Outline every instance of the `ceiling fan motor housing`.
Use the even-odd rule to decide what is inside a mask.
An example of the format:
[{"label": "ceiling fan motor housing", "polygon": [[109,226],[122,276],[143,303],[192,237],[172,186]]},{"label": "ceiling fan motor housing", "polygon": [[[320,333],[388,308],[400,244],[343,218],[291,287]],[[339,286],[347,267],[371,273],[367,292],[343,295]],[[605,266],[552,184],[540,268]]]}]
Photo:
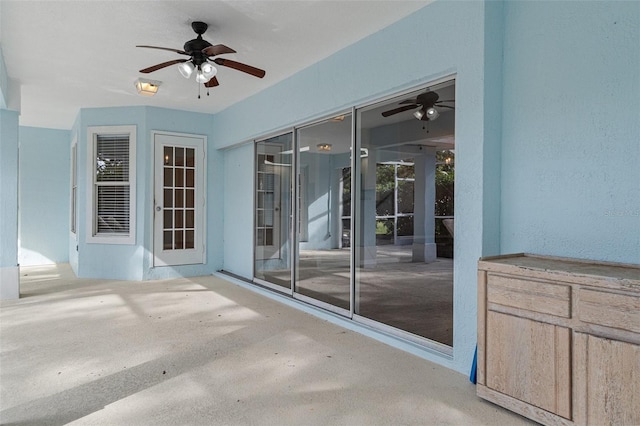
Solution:
[{"label": "ceiling fan motor housing", "polygon": [[200,65],[207,61],[207,56],[201,51],[204,49],[212,45],[210,43],[198,36],[198,38],[189,41],[184,44],[184,51],[192,56],[193,62],[195,66]]},{"label": "ceiling fan motor housing", "polygon": [[205,23],[200,21],[193,21],[191,25],[193,30],[197,33],[196,34],[200,35],[204,34],[207,30],[209,25]]},{"label": "ceiling fan motor housing", "polygon": [[198,38],[187,41],[184,45],[183,50],[187,53],[192,56],[192,61],[196,67],[207,61],[207,56],[201,52],[212,44],[202,38],[202,34],[207,30],[208,26],[205,22],[196,21],[191,24],[193,30],[198,34]]},{"label": "ceiling fan motor housing", "polygon": [[440,96],[436,93],[431,91],[428,91],[417,96],[416,100],[418,104],[422,105],[427,108],[430,107],[434,106],[434,104],[438,101],[439,97]]}]

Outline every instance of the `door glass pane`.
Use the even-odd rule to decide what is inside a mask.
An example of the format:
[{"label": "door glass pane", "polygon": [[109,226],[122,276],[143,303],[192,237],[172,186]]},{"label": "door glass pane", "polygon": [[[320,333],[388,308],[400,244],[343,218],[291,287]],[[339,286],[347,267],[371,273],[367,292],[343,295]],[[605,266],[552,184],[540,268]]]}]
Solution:
[{"label": "door glass pane", "polygon": [[181,147],[175,147],[175,165],[181,167],[185,166],[184,165],[184,154],[185,148]]},{"label": "door glass pane", "polygon": [[163,180],[164,207],[163,230],[163,250],[181,250],[195,247],[195,235],[193,231],[185,235],[185,218],[189,228],[193,228],[195,223],[195,149],[191,148],[165,146],[163,151],[164,155]]},{"label": "door glass pane", "polygon": [[166,145],[163,149],[164,155],[164,165],[167,166],[172,166],[173,164],[173,147],[167,146]]},{"label": "door glass pane", "polygon": [[173,245],[172,240],[173,242],[172,235],[173,235],[172,231],[164,231],[163,234],[163,249],[168,250],[172,249]]},{"label": "door glass pane", "polygon": [[[345,169],[350,167],[351,129],[351,115],[346,115],[336,119],[332,119],[298,130],[300,181],[298,185],[299,219],[299,237],[296,273],[296,292],[346,310],[350,310],[350,262],[351,250],[348,235],[344,239],[343,218],[350,215],[350,203],[345,203],[345,187],[347,194],[350,182],[345,185]],[[346,178],[350,180],[350,173],[346,173]]]},{"label": "door glass pane", "polygon": [[194,208],[195,206],[195,191],[192,189],[187,189],[185,190],[186,196],[186,202],[185,206],[188,208]]},{"label": "door glass pane", "polygon": [[255,243],[254,274],[256,278],[286,288],[291,289],[291,214],[292,160],[292,133],[279,136],[256,143],[256,172],[255,181],[256,185],[255,204]]},{"label": "door glass pane", "polygon": [[195,186],[195,170],[193,169],[187,169],[186,172],[186,186],[192,188]]},{"label": "door glass pane", "polygon": [[195,211],[193,210],[186,210],[185,215],[186,217],[185,222],[186,220],[185,226],[188,228],[194,228],[195,226]]},{"label": "door glass pane", "polygon": [[180,229],[183,228],[183,210],[176,210],[175,213],[175,219],[174,226],[176,229]]},{"label": "door glass pane", "polygon": [[191,148],[186,148],[186,167],[190,167],[191,168],[195,167],[195,149]]},{"label": "door glass pane", "polygon": [[175,171],[175,186],[179,187],[183,187],[184,185],[184,169],[182,168],[176,168]]},{"label": "door glass pane", "polygon": [[190,230],[186,230],[188,231],[185,231],[185,249],[193,249],[195,246],[195,236],[194,231]]},{"label": "door glass pane", "polygon": [[[381,103],[358,111],[357,139],[361,147],[359,161],[356,232],[354,243],[356,254],[354,313],[415,335],[450,346],[453,342],[453,204],[455,136],[455,89],[452,81]],[[440,116],[428,119],[434,114],[420,116],[433,106]],[[413,109],[405,109],[412,104],[418,105]]]},{"label": "door glass pane", "polygon": [[170,167],[164,167],[164,185],[165,187],[169,187],[173,186],[173,169]]},{"label": "door glass pane", "polygon": [[183,240],[183,231],[181,230],[175,230],[174,233],[174,249],[179,250],[184,249]]},{"label": "door glass pane", "polygon": [[180,208],[184,207],[184,190],[182,189],[178,189],[176,188],[174,192],[175,198],[175,206],[176,208]]}]

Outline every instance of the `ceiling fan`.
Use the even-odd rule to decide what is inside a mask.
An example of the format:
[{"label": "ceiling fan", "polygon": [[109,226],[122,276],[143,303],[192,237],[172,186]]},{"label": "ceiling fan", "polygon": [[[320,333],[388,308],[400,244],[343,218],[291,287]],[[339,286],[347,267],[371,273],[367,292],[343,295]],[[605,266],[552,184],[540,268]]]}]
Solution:
[{"label": "ceiling fan", "polygon": [[422,121],[431,121],[436,119],[440,115],[436,108],[437,107],[456,109],[452,106],[442,104],[448,102],[456,102],[453,100],[439,100],[439,95],[435,92],[427,90],[426,92],[420,94],[415,98],[405,100],[399,103],[401,106],[381,113],[384,118],[402,112],[418,108],[421,108],[413,113],[414,117]]},{"label": "ceiling fan", "polygon": [[183,50],[156,46],[140,45],[135,47],[158,49],[171,51],[179,54],[189,56],[189,58],[176,59],[162,63],[140,70],[141,73],[150,73],[172,65],[179,64],[179,71],[185,78],[189,78],[195,71],[196,75],[196,82],[203,83],[206,88],[218,86],[219,83],[216,77],[217,70],[211,62],[221,66],[235,69],[262,79],[266,75],[264,70],[248,65],[228,59],[220,58],[211,59],[215,56],[230,53],[236,53],[236,51],[222,44],[213,45],[201,37],[206,32],[208,25],[203,22],[196,21],[191,24],[192,28],[197,35],[197,38],[187,41],[184,45]]}]

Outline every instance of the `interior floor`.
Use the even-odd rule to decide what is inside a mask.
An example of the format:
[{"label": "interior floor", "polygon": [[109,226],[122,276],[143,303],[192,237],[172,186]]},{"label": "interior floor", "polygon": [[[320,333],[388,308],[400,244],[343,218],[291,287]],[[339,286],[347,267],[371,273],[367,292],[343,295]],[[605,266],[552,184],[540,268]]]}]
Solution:
[{"label": "interior floor", "polygon": [[257,424],[266,425],[422,425],[426,424],[473,425],[525,425],[534,423],[478,398],[469,377],[267,297],[244,286],[213,276],[141,282],[77,279],[67,264],[42,267],[21,267],[21,299],[0,302],[1,416],[2,424],[143,425]]},{"label": "interior floor", "polygon": [[[359,271],[356,289],[359,302],[355,307],[356,314],[402,330],[449,346],[453,345],[453,259],[441,258],[429,263],[419,262],[412,262],[412,250],[410,245],[378,245],[375,266],[366,267]],[[349,249],[337,249],[335,250],[305,250],[300,252],[296,288],[296,292],[344,309],[349,310],[350,284]],[[287,270],[263,271],[268,281],[288,287],[291,273]]]}]

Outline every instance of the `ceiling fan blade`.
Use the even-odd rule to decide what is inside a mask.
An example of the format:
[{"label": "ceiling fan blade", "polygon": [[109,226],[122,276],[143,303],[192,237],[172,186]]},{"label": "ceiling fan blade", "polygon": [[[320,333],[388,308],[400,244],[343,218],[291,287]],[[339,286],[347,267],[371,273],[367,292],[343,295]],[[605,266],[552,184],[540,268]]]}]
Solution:
[{"label": "ceiling fan blade", "polygon": [[407,105],[390,110],[383,112],[382,113],[382,117],[386,117],[405,111],[419,107],[421,105],[415,104],[411,104],[413,105]]},{"label": "ceiling fan blade", "polygon": [[208,88],[218,86],[219,84],[218,80],[217,80],[216,76],[213,76],[208,82],[204,83],[204,86]]},{"label": "ceiling fan blade", "polygon": [[455,109],[455,107],[446,105],[436,104],[435,106],[439,108],[442,107],[444,108]]},{"label": "ceiling fan blade", "polygon": [[417,102],[417,100],[415,99],[408,99],[398,103],[401,105],[408,104],[416,104]]},{"label": "ceiling fan blade", "polygon": [[138,45],[135,47],[148,48],[165,50],[185,55],[189,55],[188,53],[182,50],[170,48],[153,46],[145,45]]},{"label": "ceiling fan blade", "polygon": [[227,59],[219,58],[215,58],[214,62],[219,65],[229,67],[249,74],[262,79],[265,75],[265,71],[248,65]]},{"label": "ceiling fan blade", "polygon": [[440,100],[435,103],[438,104],[442,102],[455,102],[455,100]]},{"label": "ceiling fan blade", "polygon": [[162,63],[140,70],[139,72],[144,73],[150,73],[158,70],[168,66],[189,61],[189,59],[179,59],[175,60],[169,61]]},{"label": "ceiling fan blade", "polygon": [[210,46],[202,50],[203,53],[208,56],[214,56],[222,54],[231,53],[236,53],[236,51],[224,45],[220,44],[212,46]]}]

